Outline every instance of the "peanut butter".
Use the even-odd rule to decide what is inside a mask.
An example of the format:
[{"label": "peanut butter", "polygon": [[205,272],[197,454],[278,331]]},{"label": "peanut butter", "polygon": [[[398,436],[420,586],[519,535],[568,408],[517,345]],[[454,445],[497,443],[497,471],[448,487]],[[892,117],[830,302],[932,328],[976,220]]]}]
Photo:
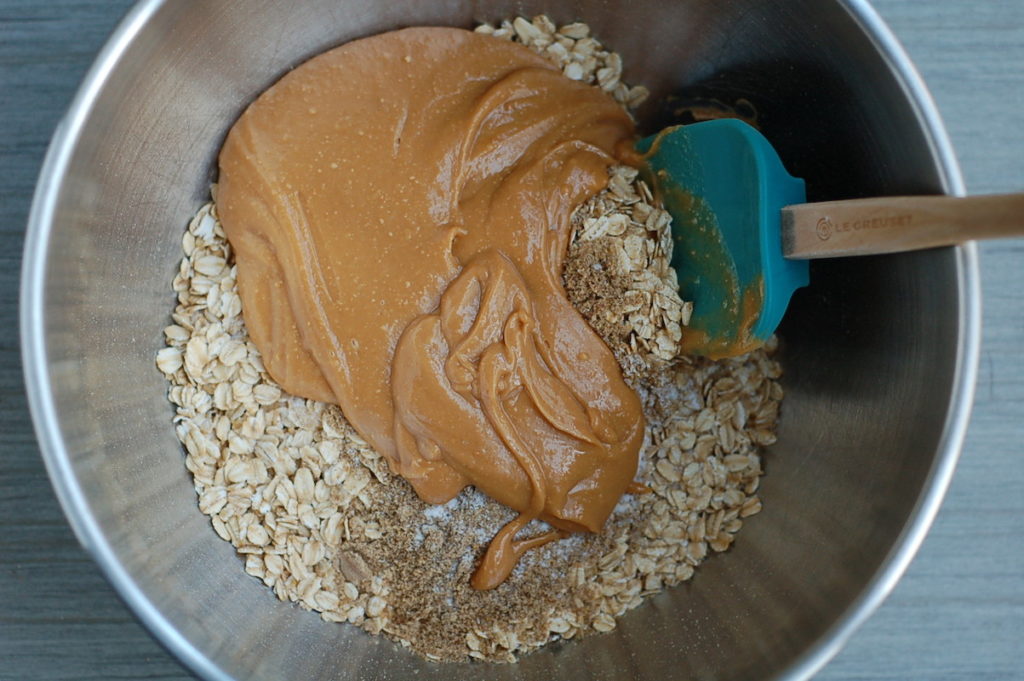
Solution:
[{"label": "peanut butter", "polygon": [[[259,97],[232,128],[221,153],[218,211],[235,255],[246,324],[270,375],[292,394],[338,404],[351,424],[427,502],[444,503],[471,484],[520,513],[492,541],[472,580],[475,588],[493,588],[506,579],[522,552],[573,531],[599,531],[634,476],[645,425],[638,398],[624,382],[614,356],[567,300],[561,281],[572,210],[604,186],[617,143],[632,139],[633,125],[625,112],[599,89],[566,79],[555,66],[521,46],[454,28],[412,28],[355,41],[318,56],[293,70]],[[518,541],[515,534],[539,517],[556,530]]]}]

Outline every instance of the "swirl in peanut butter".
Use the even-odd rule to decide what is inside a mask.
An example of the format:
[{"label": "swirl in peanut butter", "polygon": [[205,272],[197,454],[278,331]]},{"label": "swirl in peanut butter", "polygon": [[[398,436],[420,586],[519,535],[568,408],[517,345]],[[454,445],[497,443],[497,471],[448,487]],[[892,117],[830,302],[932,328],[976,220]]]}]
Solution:
[{"label": "swirl in peanut butter", "polygon": [[[352,425],[428,503],[444,503],[470,484],[520,513],[493,540],[471,581],[476,588],[494,588],[508,576],[522,552],[573,531],[599,531],[635,474],[644,425],[638,398],[625,383],[610,351],[570,304],[560,283],[573,209],[605,186],[616,145],[634,134],[628,114],[599,89],[566,79],[553,65],[522,46],[457,29],[416,27],[356,41],[322,54],[295,69],[260,96],[232,127],[220,156],[218,211],[235,253],[246,324],[270,375],[292,394],[338,404]],[[533,518],[547,521],[555,530],[522,540],[515,537]]]}]

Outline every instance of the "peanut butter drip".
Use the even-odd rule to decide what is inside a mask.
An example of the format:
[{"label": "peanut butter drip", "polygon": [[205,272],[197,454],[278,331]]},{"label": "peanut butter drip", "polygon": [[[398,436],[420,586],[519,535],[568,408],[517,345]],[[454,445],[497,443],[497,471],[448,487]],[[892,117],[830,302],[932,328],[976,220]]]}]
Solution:
[{"label": "peanut butter drip", "polygon": [[[339,404],[348,420],[429,503],[444,503],[471,484],[521,514],[496,536],[472,580],[477,588],[494,588],[508,576],[522,552],[573,531],[599,531],[635,473],[644,427],[638,396],[625,384],[611,352],[569,303],[560,282],[573,209],[605,186],[615,144],[632,136],[632,123],[620,107],[598,89],[566,79],[554,66],[522,46],[457,29],[416,27],[355,41],[316,57],[288,74],[251,104],[231,130],[220,156],[219,212],[235,253],[246,324],[269,373],[291,394]],[[514,535],[538,517],[556,530],[518,541]]]}]

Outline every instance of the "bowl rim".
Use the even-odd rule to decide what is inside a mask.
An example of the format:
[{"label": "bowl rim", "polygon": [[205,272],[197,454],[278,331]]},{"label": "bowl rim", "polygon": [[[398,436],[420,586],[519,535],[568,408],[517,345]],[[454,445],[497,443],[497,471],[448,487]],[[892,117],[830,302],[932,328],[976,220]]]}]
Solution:
[{"label": "bowl rim", "polygon": [[[56,206],[65,173],[87,119],[111,72],[153,15],[165,4],[166,0],[139,0],[118,24],[92,64],[62,120],[58,124],[42,164],[28,220],[22,264],[19,308],[21,352],[29,407],[44,463],[60,504],[80,544],[90,554],[123,602],[160,644],[197,676],[208,681],[236,681],[177,631],[132,578],[107,541],[74,474],[70,459],[58,425],[57,409],[49,379],[44,316],[46,262]],[[959,294],[959,331],[951,398],[935,457],[919,498],[894,545],[860,595],[854,599],[840,617],[785,670],[775,676],[776,681],[806,681],[830,661],[891,592],[917,552],[935,518],[952,477],[963,444],[973,402],[980,351],[981,327],[981,299],[977,247],[971,242],[955,248],[957,285]],[[934,100],[901,44],[868,0],[837,0],[873,43],[913,106],[947,194],[963,196],[965,188],[958,162]]]}]

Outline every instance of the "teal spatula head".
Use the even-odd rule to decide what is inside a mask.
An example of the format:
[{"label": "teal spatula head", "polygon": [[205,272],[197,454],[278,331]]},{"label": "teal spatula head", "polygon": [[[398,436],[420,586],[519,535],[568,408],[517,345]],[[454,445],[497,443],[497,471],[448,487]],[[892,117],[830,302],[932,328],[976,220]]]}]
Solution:
[{"label": "teal spatula head", "polygon": [[794,290],[808,284],[808,262],[784,259],[782,252],[781,208],[806,201],[804,181],[789,175],[769,142],[751,126],[735,119],[721,119],[666,129],[637,143],[646,165],[641,171],[672,216],[674,244],[672,263],[678,276],[682,299],[693,302],[693,314],[683,336],[684,352],[718,358],[737,355],[755,349],[771,337],[782,318]]}]

